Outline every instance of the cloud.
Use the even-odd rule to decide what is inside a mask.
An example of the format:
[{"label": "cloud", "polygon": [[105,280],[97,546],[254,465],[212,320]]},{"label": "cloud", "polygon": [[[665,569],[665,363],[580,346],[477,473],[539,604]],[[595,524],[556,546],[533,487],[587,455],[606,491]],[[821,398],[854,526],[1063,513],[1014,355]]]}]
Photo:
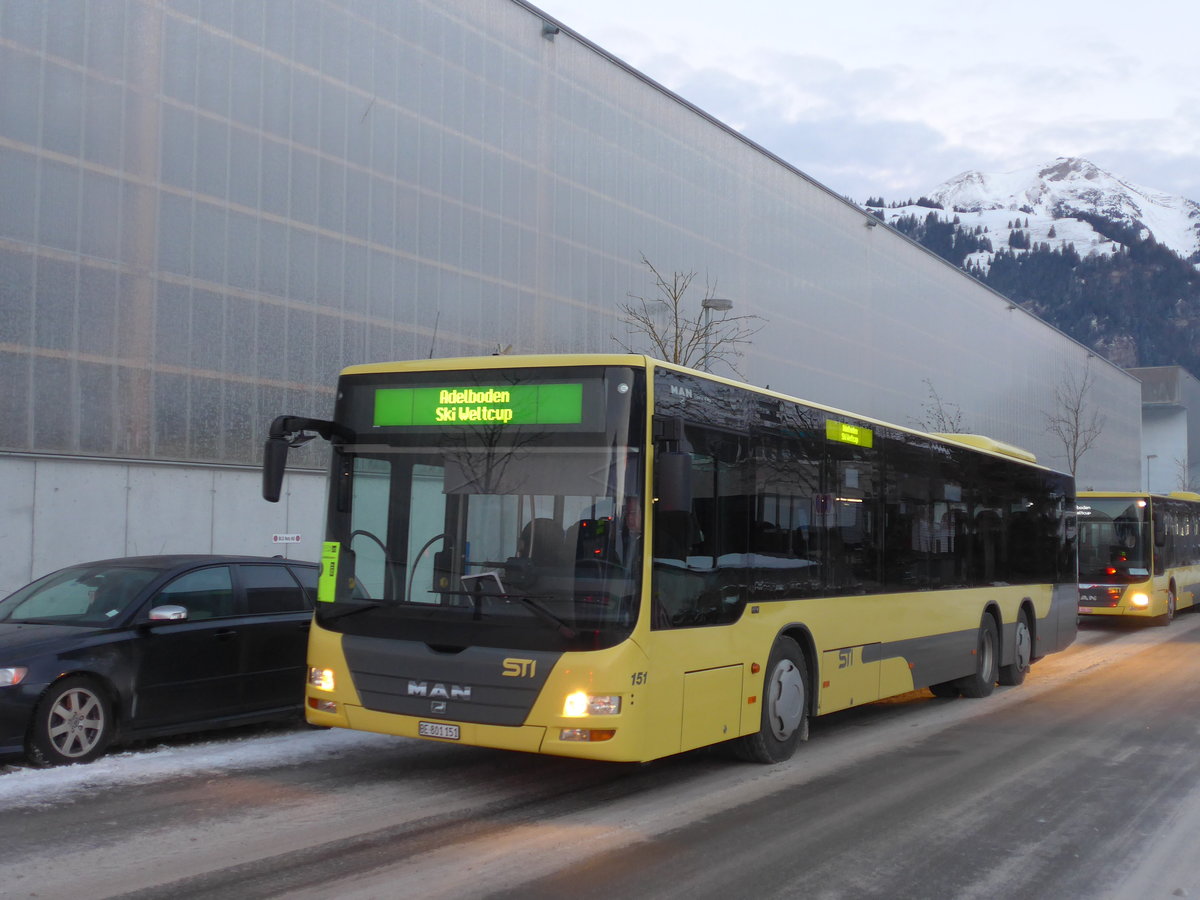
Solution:
[{"label": "cloud", "polygon": [[[657,54],[654,62],[671,90],[838,193],[860,201],[871,195],[900,200],[930,192],[944,181],[968,169],[999,173],[1069,155],[1120,161],[1111,171],[1152,188],[1176,192],[1195,187],[1200,178],[1185,166],[1188,155],[1167,148],[1195,148],[1200,131],[1194,106],[1180,116],[1165,117],[1117,83],[1097,95],[1094,70],[1086,72],[1067,62],[1040,64],[1014,63],[1010,71],[982,64],[945,72],[899,64],[852,67],[816,55],[765,53],[752,62],[698,67],[673,54]],[[1109,71],[1131,72],[1137,61],[1114,55]],[[1121,117],[1099,98],[1105,96],[1128,115]]]},{"label": "cloud", "polygon": [[791,8],[761,0],[745,0],[734,18],[715,0],[614,0],[602,5],[580,0],[544,0],[635,67],[839,193],[857,198],[920,195],[968,168],[999,173],[1069,155],[1083,156],[1138,184],[1185,196],[1199,194],[1200,61],[1191,49],[1199,6],[1144,0],[1133,6],[1119,0],[1096,0],[1087,11],[1029,0],[974,10],[968,17],[954,0],[931,0],[920,7],[872,4],[865,15],[851,7]]}]

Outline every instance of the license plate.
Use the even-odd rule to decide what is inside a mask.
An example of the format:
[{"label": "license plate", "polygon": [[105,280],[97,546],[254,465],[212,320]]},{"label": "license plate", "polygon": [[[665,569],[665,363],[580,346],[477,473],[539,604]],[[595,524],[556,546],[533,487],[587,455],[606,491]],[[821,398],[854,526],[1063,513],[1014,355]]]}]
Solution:
[{"label": "license plate", "polygon": [[1081,606],[1077,609],[1080,614],[1093,614],[1093,607]]},{"label": "license plate", "polygon": [[421,736],[453,740],[460,740],[460,729],[458,725],[420,721],[418,727],[418,734]]}]

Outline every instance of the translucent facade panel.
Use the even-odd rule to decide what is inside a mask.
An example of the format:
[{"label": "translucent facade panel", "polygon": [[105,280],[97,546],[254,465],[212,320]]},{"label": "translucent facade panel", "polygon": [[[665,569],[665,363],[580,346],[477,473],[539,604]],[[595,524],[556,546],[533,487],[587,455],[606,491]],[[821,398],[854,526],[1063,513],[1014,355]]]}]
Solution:
[{"label": "translucent facade panel", "polygon": [[19,253],[8,250],[0,250],[0,343],[17,344],[28,347],[34,340],[34,257],[29,253]]},{"label": "translucent facade panel", "polygon": [[[32,213],[36,208],[37,170],[38,166],[36,157],[21,151],[0,147],[0,195],[6,199],[0,206],[0,237],[31,243],[35,238],[36,216]],[[0,98],[8,92],[0,90]],[[0,122],[4,114],[0,113]],[[0,54],[1,61],[5,54]]]},{"label": "translucent facade panel", "polygon": [[[0,436],[0,450],[68,452],[254,464],[266,425],[278,413],[328,415],[337,370],[363,360],[493,352],[610,351],[622,336],[618,304],[656,291],[642,256],[664,273],[695,272],[697,296],[706,286],[764,324],[739,365],[747,380],[879,418],[912,425],[932,383],[946,400],[970,411],[969,427],[1024,446],[1054,463],[1041,408],[1063,365],[1082,365],[1084,350],[890,230],[866,227],[866,214],[567,32],[544,39],[539,16],[513,0],[410,0],[392,2],[53,0],[0,6],[0,196],[0,338],[4,371],[19,396],[3,400],[14,425]],[[1136,381],[1097,362],[1096,394],[1111,422],[1091,459],[1099,473],[1137,469],[1140,420]]]}]

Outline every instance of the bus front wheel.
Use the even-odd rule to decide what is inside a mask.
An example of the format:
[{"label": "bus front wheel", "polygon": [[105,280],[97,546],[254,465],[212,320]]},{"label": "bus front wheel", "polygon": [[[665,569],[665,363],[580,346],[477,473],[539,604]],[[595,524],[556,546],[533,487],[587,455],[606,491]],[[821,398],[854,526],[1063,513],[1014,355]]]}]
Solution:
[{"label": "bus front wheel", "polygon": [[776,639],[769,658],[760,703],[761,711],[759,732],[739,738],[736,747],[739,756],[745,760],[767,764],[784,761],[792,756],[799,741],[808,739],[809,675],[804,655],[798,643],[790,637],[782,636]]},{"label": "bus front wheel", "polygon": [[971,698],[981,698],[990,695],[998,678],[998,635],[995,621],[990,614],[984,613],[977,637],[976,660],[976,671],[972,674],[959,679],[958,683],[963,696]]},{"label": "bus front wheel", "polygon": [[1175,590],[1173,588],[1168,590],[1167,597],[1167,609],[1165,613],[1155,619],[1156,624],[1163,626],[1169,626],[1175,617],[1177,605]]}]

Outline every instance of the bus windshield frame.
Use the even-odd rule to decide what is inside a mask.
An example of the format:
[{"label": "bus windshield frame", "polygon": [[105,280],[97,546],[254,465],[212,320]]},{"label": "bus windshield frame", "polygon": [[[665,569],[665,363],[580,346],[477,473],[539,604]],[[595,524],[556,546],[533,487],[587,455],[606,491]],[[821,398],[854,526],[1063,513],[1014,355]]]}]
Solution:
[{"label": "bus windshield frame", "polygon": [[1152,577],[1153,541],[1150,531],[1149,500],[1144,497],[1114,497],[1081,497],[1077,502],[1079,578],[1082,583],[1141,583]]},{"label": "bus windshield frame", "polygon": [[419,641],[436,647],[504,647],[516,650],[577,650],[610,647],[628,638],[639,616],[645,491],[645,372],[634,368],[597,366],[343,375],[334,420],[354,437],[334,443],[326,552],[337,552],[336,576],[321,583],[316,622],[334,632]]}]

